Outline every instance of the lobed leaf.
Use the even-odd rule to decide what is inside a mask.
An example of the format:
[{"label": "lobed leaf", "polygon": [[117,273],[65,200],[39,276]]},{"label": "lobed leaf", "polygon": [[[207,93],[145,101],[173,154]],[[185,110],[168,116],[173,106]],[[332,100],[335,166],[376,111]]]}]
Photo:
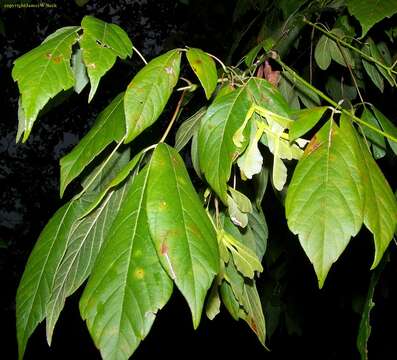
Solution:
[{"label": "lobed leaf", "polygon": [[24,124],[20,126],[21,132],[23,131],[22,141],[25,142],[29,136],[34,123],[40,111],[48,101],[63,90],[71,89],[75,83],[73,71],[70,65],[73,44],[77,41],[78,35],[79,27],[65,27],[59,29],[44,40],[40,45],[17,59],[14,63],[12,74],[13,79],[18,83],[22,106],[25,116]]},{"label": "lobed leaf", "polygon": [[144,68],[139,71],[128,86],[124,98],[124,107],[126,119],[126,135],[125,144],[131,141],[156,121],[162,112],[178,80],[180,67],[181,53],[179,50],[172,50],[149,62]]},{"label": "lobed leaf", "polygon": [[103,21],[92,16],[85,16],[82,21],[83,35],[79,41],[82,49],[84,63],[86,67],[91,86],[88,101],[90,102],[95,94],[101,78],[114,64],[117,57],[124,59],[132,55],[132,44],[126,32],[116,24],[110,24]]},{"label": "lobed leaf", "polygon": [[219,256],[217,239],[214,229],[190,180],[187,171],[181,158],[175,150],[165,144],[160,143],[153,154],[150,166],[147,195],[147,214],[150,231],[161,263],[187,301],[191,310],[194,325],[196,329],[200,321],[205,296],[211,285],[214,275],[218,273],[219,267]]}]

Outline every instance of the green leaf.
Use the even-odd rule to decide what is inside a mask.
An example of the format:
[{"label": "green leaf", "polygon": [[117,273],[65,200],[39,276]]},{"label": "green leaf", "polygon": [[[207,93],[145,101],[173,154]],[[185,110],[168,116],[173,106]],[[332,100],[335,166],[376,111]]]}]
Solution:
[{"label": "green leaf", "polygon": [[[288,106],[280,93],[268,81],[255,78],[252,78],[244,85],[229,94],[216,98],[209,108],[200,125],[198,144],[200,167],[207,181],[220,198],[224,204],[227,204],[227,183],[230,177],[232,164],[244,150],[247,144],[246,136],[241,147],[237,147],[233,140],[235,133],[243,124],[246,116],[253,103],[260,105],[275,113],[288,117]],[[247,135],[248,131],[245,128],[244,135]]]},{"label": "green leaf", "polygon": [[255,175],[254,177],[255,191],[256,196],[255,197],[255,201],[257,208],[261,208],[261,204],[267,188],[269,175],[269,168],[265,166],[263,166],[260,173]]},{"label": "green leaf", "polygon": [[61,263],[67,248],[70,230],[72,226],[78,218],[82,210],[81,201],[78,202],[72,201],[67,203],[58,210],[46,225],[41,234],[30,255],[17,291],[16,301],[17,334],[19,354],[19,359],[23,358],[24,353],[28,339],[40,322],[44,319],[46,312],[46,306],[50,297],[56,271]]},{"label": "green leaf", "polygon": [[222,301],[226,308],[234,319],[236,322],[239,318],[240,312],[240,305],[234,294],[231,286],[228,282],[224,281],[223,281],[220,288],[220,293]]},{"label": "green leaf", "polygon": [[216,87],[218,78],[217,74],[216,65],[213,59],[206,53],[200,49],[194,48],[189,48],[186,54],[189,63],[194,72],[198,78],[201,84],[204,89],[207,99],[211,99],[210,98]]},{"label": "green leaf", "polygon": [[[394,137],[397,138],[397,129],[395,125],[377,109],[373,106],[372,107],[373,111],[376,118],[379,122],[383,130]],[[388,138],[387,139],[389,144],[395,155],[397,155],[397,143],[396,143]]]},{"label": "green leaf", "polygon": [[88,83],[89,79],[87,75],[86,68],[84,64],[82,55],[82,51],[81,49],[77,49],[75,53],[72,56],[72,66],[73,72],[75,79],[74,89],[77,94],[80,94],[81,92]]},{"label": "green leaf", "polygon": [[[375,44],[375,42],[369,37],[367,41],[367,42],[369,46],[369,50],[372,57],[384,64],[388,66],[391,66],[391,60],[390,55],[387,49],[382,48],[382,43]],[[389,83],[392,86],[396,86],[396,81],[394,76],[385,69],[377,64],[375,62],[375,65],[378,70]]]},{"label": "green leaf", "polygon": [[126,32],[117,25],[107,23],[92,16],[85,16],[82,21],[83,34],[79,42],[83,52],[83,59],[87,70],[91,85],[88,101],[90,102],[95,94],[101,78],[114,64],[117,57],[124,59],[132,55],[132,44]]},{"label": "green leaf", "polygon": [[[372,81],[378,88],[383,94],[384,88],[384,80],[379,70],[375,65],[375,64],[362,58],[362,60],[363,66],[366,72]],[[362,51],[369,56],[371,56],[370,47],[367,45],[363,47]]]},{"label": "green leaf", "polygon": [[247,233],[242,236],[247,239],[247,243],[250,248],[255,252],[260,262],[261,261],[265,253],[267,246],[268,232],[268,228],[265,216],[261,208],[257,209],[254,209],[252,213],[248,214],[248,229]]},{"label": "green leaf", "polygon": [[62,196],[68,184],[80,174],[88,164],[110,144],[114,141],[120,142],[125,132],[125,120],[123,108],[123,93],[121,93],[109,104],[107,108],[100,113],[97,120],[94,125],[78,144],[74,147],[72,151],[63,157],[60,161],[61,172],[60,189],[60,194]]},{"label": "green leaf", "polygon": [[[291,74],[286,71],[282,72],[282,77],[285,77],[287,82],[295,89],[295,93],[306,107],[311,108],[317,106],[321,104],[321,100],[318,94],[311,89],[304,85],[299,81]],[[299,109],[299,106],[295,108]]]},{"label": "green leaf", "polygon": [[218,289],[218,284],[219,283],[215,282],[214,283],[209,294],[206,305],[206,314],[209,319],[212,320],[220,313],[220,299]]},{"label": "green leaf", "polygon": [[295,120],[289,130],[289,134],[290,142],[300,137],[305,134],[313,128],[318,122],[321,118],[328,107],[316,107],[309,109],[304,109],[293,113],[292,116]]},{"label": "green leaf", "polygon": [[279,89],[281,93],[286,100],[291,109],[298,110],[300,109],[300,105],[299,100],[296,89],[292,86],[291,82],[285,76],[286,72],[282,72],[278,86]]},{"label": "green leaf", "polygon": [[253,211],[251,202],[249,198],[246,195],[231,187],[229,187],[229,191],[233,199],[236,203],[238,207],[241,211],[245,213],[249,213]]},{"label": "green leaf", "polygon": [[359,149],[353,133],[338,128],[331,118],[313,138],[306,149],[294,172],[287,194],[285,205],[289,228],[294,234],[298,234],[300,242],[303,248],[313,265],[321,288],[331,266],[339,257],[347,245],[351,237],[357,234],[362,224],[363,218],[363,186],[361,180],[361,174],[357,165],[357,155]]},{"label": "green leaf", "polygon": [[225,231],[221,235],[222,240],[227,248],[228,248],[232,255],[233,261],[237,269],[242,275],[251,279],[254,277],[256,271],[261,272],[264,270],[258,258],[254,252],[248,247],[243,243],[238,240],[232,235]]},{"label": "green leaf", "polygon": [[116,176],[115,176],[108,182],[106,184],[103,188],[95,198],[87,209],[82,217],[84,217],[91,213],[100,203],[109,191],[117,186],[123,182],[130,174],[136,167],[142,158],[144,153],[144,149],[137,154],[118,172]]},{"label": "green leaf", "polygon": [[[362,179],[364,186],[364,223],[368,229],[374,234],[375,253],[374,260],[371,269],[375,268],[379,262],[393,237],[397,224],[397,201],[387,181],[363,141],[359,139],[356,133],[352,131],[356,137],[359,145],[360,166]],[[343,124],[350,124],[344,127],[349,130],[351,126],[349,120],[345,120]]]},{"label": "green leaf", "polygon": [[202,118],[206,112],[206,108],[202,107],[194,114],[189,118],[182,123],[180,127],[179,127],[175,136],[175,148],[179,153],[183,149],[193,136],[197,132]]},{"label": "green leaf", "polygon": [[381,265],[371,274],[367,295],[365,300],[361,318],[359,326],[358,334],[356,344],[358,350],[360,354],[361,360],[368,360],[368,342],[371,332],[370,313],[375,304],[373,301],[376,286],[379,280],[381,274],[385,266],[386,262],[384,260]]},{"label": "green leaf", "polygon": [[20,127],[25,131],[22,140],[24,143],[29,136],[31,130],[39,112],[49,100],[62,91],[73,87],[75,82],[70,62],[72,51],[72,45],[77,41],[78,35],[79,27],[65,27],[58,30],[43,41],[40,45],[17,59],[14,63],[12,74],[13,79],[18,82],[19,91],[21,95],[22,107],[25,114],[25,125]]},{"label": "green leaf", "polygon": [[227,203],[229,216],[233,223],[238,226],[244,228],[247,226],[248,222],[248,215],[240,210],[237,203],[232,197],[228,195],[227,198]]},{"label": "green leaf", "polygon": [[195,329],[199,324],[205,296],[211,285],[214,275],[218,273],[219,267],[219,256],[217,238],[212,224],[189,178],[187,171],[181,158],[175,150],[165,144],[160,143],[153,154],[150,166],[150,173],[148,182],[147,203],[147,213],[150,231],[161,263],[186,299],[190,307]]},{"label": "green leaf", "polygon": [[267,349],[265,344],[266,336],[266,329],[265,320],[260,299],[254,280],[244,281],[243,291],[242,304],[246,313],[242,317],[247,323],[253,331],[257,336],[262,345]]},{"label": "green leaf", "polygon": [[26,120],[25,113],[22,106],[21,97],[19,97],[18,102],[18,128],[16,138],[16,142],[19,142],[20,139],[23,134],[26,130]]},{"label": "green leaf", "polygon": [[144,68],[139,71],[128,86],[124,99],[124,105],[126,120],[126,126],[127,132],[125,144],[131,141],[156,121],[162,112],[178,80],[180,67],[181,53],[179,50],[172,50],[149,62]]},{"label": "green leaf", "polygon": [[158,310],[162,308],[170,298],[172,291],[172,283],[159,261],[149,233],[145,205],[149,171],[144,169],[135,177],[126,191],[126,195],[106,240],[105,246],[96,261],[94,269],[80,302],[80,312],[87,325],[96,345],[100,349],[103,359],[128,359],[150,330]]},{"label": "green leaf", "polygon": [[387,17],[391,17],[393,14],[397,13],[397,0],[368,0],[364,2],[359,0],[347,0],[347,6],[350,13],[353,16],[359,21],[362,29],[362,33],[361,38],[363,38],[372,27],[377,23]]},{"label": "green leaf", "polygon": [[[100,251],[115,217],[118,213],[120,205],[124,200],[126,184],[124,186],[109,193],[97,209],[88,216],[74,223],[68,235],[68,247],[59,266],[56,270],[49,300],[46,307],[47,329],[47,340],[50,345],[55,325],[64,306],[66,298],[75,292],[89,276],[93,267],[96,258]],[[92,200],[96,193],[81,198],[82,208],[80,215],[91,205]]]},{"label": "green leaf", "polygon": [[[356,67],[355,66],[354,61],[350,52],[350,50],[345,47],[341,45],[338,46],[337,42],[333,41],[329,43],[329,49],[331,57],[334,61],[341,65],[346,67],[350,66],[352,68]],[[335,28],[330,32],[334,35],[341,39],[345,38],[345,34],[343,30],[338,28]]]},{"label": "green leaf", "polygon": [[196,173],[199,178],[202,178],[202,172],[199,163],[198,143],[198,131],[196,131],[193,135],[192,139],[191,148],[191,152],[190,152],[192,164],[194,169]]},{"label": "green leaf", "polygon": [[[366,138],[370,141],[375,159],[382,158],[386,153],[385,148],[386,150],[386,143],[384,137],[380,134],[376,132],[365,126],[361,126]],[[361,120],[379,129],[380,129],[380,125],[372,112],[365,107],[361,116]]]},{"label": "green leaf", "polygon": [[334,42],[330,38],[325,35],[322,35],[319,40],[315,48],[314,55],[315,60],[320,69],[325,70],[330,66],[332,58],[331,57],[330,50],[331,42]]}]

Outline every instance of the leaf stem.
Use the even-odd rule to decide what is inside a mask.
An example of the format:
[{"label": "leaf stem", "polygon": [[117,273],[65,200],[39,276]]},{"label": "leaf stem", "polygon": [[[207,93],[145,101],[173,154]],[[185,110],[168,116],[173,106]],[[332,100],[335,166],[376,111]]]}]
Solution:
[{"label": "leaf stem", "polygon": [[[279,59],[274,60],[279,63],[283,68],[285,70],[295,77],[295,79],[299,81],[305,86],[315,93],[334,107],[337,108],[339,107],[338,103],[333,100],[301,77],[292,69],[286,65],[283,61]],[[369,128],[375,132],[397,143],[397,138],[387,133],[364,121],[359,118],[347,110],[340,107],[340,112],[341,112],[350,117],[355,122],[361,125],[363,125]]]},{"label": "leaf stem", "polygon": [[148,63],[144,57],[139,51],[138,49],[133,46],[133,49],[141,59],[144,63],[146,66]]},{"label": "leaf stem", "polygon": [[361,57],[378,65],[390,73],[397,74],[397,71],[393,70],[393,66],[388,66],[382,62],[375,58],[367,54],[355,47],[346,42],[337,36],[328,31],[325,30],[321,27],[316,24],[313,23],[305,18],[303,18],[303,22],[304,22],[309,25],[323,33],[324,35],[346,47],[359,54]]},{"label": "leaf stem", "polygon": [[225,73],[228,73],[229,71],[224,63],[217,57],[216,56],[209,53],[206,54],[208,55],[215,60],[220,64],[222,68]]},{"label": "leaf stem", "polygon": [[159,142],[160,143],[164,142],[170,131],[178,115],[184,98],[186,91],[187,90],[183,90],[175,110],[171,119],[168,125],[168,126]]}]

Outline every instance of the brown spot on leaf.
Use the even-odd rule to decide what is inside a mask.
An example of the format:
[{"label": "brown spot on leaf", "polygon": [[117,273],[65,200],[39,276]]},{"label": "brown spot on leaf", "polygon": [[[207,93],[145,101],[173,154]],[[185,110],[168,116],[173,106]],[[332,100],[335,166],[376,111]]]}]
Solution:
[{"label": "brown spot on leaf", "polygon": [[324,142],[319,142],[317,136],[315,135],[311,140],[307,146],[304,152],[304,155],[309,155],[318,149],[323,143]]},{"label": "brown spot on leaf", "polygon": [[162,255],[166,255],[168,252],[168,247],[166,243],[167,242],[163,242],[161,245],[161,249],[160,250]]},{"label": "brown spot on leaf", "polygon": [[52,56],[52,54],[51,53],[47,53],[45,57],[47,58],[45,59],[51,60]]},{"label": "brown spot on leaf", "polygon": [[62,55],[59,55],[52,57],[52,61],[56,64],[62,63],[61,62],[63,57]]},{"label": "brown spot on leaf", "polygon": [[249,325],[253,331],[257,334],[258,332],[257,327],[255,322],[251,317],[249,320]]},{"label": "brown spot on leaf", "polygon": [[162,211],[163,210],[167,208],[167,203],[165,201],[161,201],[159,207]]},{"label": "brown spot on leaf", "polygon": [[199,65],[202,64],[202,60],[200,59],[198,59],[194,61],[194,63]]}]

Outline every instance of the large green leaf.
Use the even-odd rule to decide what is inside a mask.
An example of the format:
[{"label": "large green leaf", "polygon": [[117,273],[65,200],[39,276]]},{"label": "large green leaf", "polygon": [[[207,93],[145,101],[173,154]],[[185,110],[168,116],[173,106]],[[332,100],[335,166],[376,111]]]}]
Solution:
[{"label": "large green leaf", "polygon": [[284,116],[288,116],[288,105],[278,90],[265,80],[256,78],[252,78],[243,86],[228,94],[215,99],[202,120],[200,126],[198,142],[199,157],[200,167],[204,174],[206,179],[211,186],[220,198],[224,204],[227,204],[227,182],[230,176],[232,164],[244,150],[248,142],[248,129],[244,129],[243,134],[244,139],[241,143],[241,147],[236,146],[233,140],[233,137],[243,124],[246,116],[252,104],[257,104],[262,106],[273,112]]},{"label": "large green leaf", "polygon": [[125,142],[128,143],[156,121],[162,112],[178,80],[180,67],[181,53],[179,50],[172,50],[152,60],[133,78],[126,91],[124,101],[127,134]]},{"label": "large green leaf", "polygon": [[359,21],[362,29],[362,33],[361,38],[362,38],[366,35],[370,28],[380,21],[386,17],[390,17],[396,13],[397,13],[397,0],[369,0],[365,1],[357,0],[347,0],[347,6],[350,13],[352,15]]},{"label": "large green leaf", "polygon": [[[69,268],[62,265],[68,263],[74,266],[70,256],[78,246],[79,242],[85,238],[79,236],[88,228],[84,227],[94,218],[81,222],[81,218],[96,192],[101,190],[102,182],[106,183],[128,159],[129,153],[128,151],[120,155],[115,154],[101,170],[95,181],[90,186],[85,194],[77,200],[72,200],[59,209],[44,228],[29,258],[17,292],[17,334],[20,358],[22,358],[29,337],[37,326],[49,313],[47,307],[51,297],[55,294],[54,287],[63,286],[59,281],[61,276],[66,283],[65,287],[66,291],[61,295],[66,297],[79,286],[87,274],[82,273],[78,275],[72,272],[65,276],[61,273]],[[87,272],[94,258],[83,258],[82,267],[87,266]],[[62,309],[64,299],[60,295],[56,307],[58,314]],[[57,314],[49,321],[53,322],[50,334],[56,320]],[[92,239],[90,236],[87,243],[89,248]],[[105,218],[101,218],[102,224],[105,225]],[[108,206],[113,203],[110,199]],[[77,258],[81,255],[76,252]],[[112,207],[112,211],[117,211]]]},{"label": "large green leaf", "polygon": [[63,157],[60,161],[60,194],[62,196],[68,184],[80,174],[89,163],[111,143],[115,141],[119,142],[122,138],[125,132],[125,120],[123,104],[123,97],[124,93],[121,93],[100,113],[97,120],[94,125],[90,130],[73,149],[72,151]]},{"label": "large green leaf", "polygon": [[147,222],[145,205],[149,172],[147,167],[135,177],[127,190],[125,198],[120,208],[107,238],[105,246],[101,252],[80,302],[80,309],[82,317],[87,321],[87,325],[96,345],[100,349],[103,359],[128,359],[137,347],[142,339],[148,334],[155,318],[157,311],[165,305],[172,293],[172,282],[162,267],[160,263],[151,239]]},{"label": "large green leaf", "polygon": [[294,172],[286,197],[286,213],[289,227],[293,233],[298,234],[301,245],[312,263],[318,278],[319,286],[322,287],[331,265],[337,260],[347,245],[351,237],[357,234],[362,224],[363,218],[363,187],[357,161],[358,146],[353,133],[342,130],[330,119],[313,138],[306,149]]},{"label": "large green leaf", "polygon": [[218,78],[217,73],[216,66],[214,60],[206,53],[200,49],[194,48],[190,48],[186,54],[189,63],[204,89],[207,99],[211,99],[210,98],[216,87]]},{"label": "large green leaf", "polygon": [[[121,187],[109,193],[95,211],[74,223],[68,235],[68,247],[59,266],[56,270],[52,287],[51,294],[46,307],[47,329],[47,335],[48,343],[50,344],[55,325],[64,306],[66,298],[77,290],[87,278],[91,272],[93,266],[97,256],[106,238],[115,217],[118,213],[121,203],[124,202],[125,194],[127,183]],[[94,193],[82,198],[82,208],[86,211],[87,207],[91,206],[91,201],[97,195]]]},{"label": "large green leaf", "polygon": [[310,130],[316,125],[323,115],[327,108],[328,107],[314,107],[316,108],[306,109],[294,112],[292,116],[295,120],[290,129],[289,130],[289,134],[290,142],[300,137]]},{"label": "large green leaf", "polygon": [[80,44],[83,52],[83,60],[87,70],[91,85],[88,102],[90,102],[95,94],[101,78],[114,64],[117,57],[124,59],[132,55],[132,44],[128,36],[125,31],[115,24],[110,24],[103,21],[92,16],[85,16],[82,21],[83,34],[80,40]]},{"label": "large green leaf", "polygon": [[364,186],[364,223],[369,230],[374,234],[375,254],[373,263],[371,268],[375,268],[379,262],[393,237],[397,224],[397,201],[388,183],[368,149],[366,145],[352,130],[349,120],[345,120],[342,124],[345,124],[344,131],[346,133],[350,130],[356,136],[359,147],[359,152],[360,160],[359,167],[361,170],[361,175]]},{"label": "large green leaf", "polygon": [[188,302],[192,313],[193,323],[195,329],[199,324],[206,292],[210,288],[214,275],[218,272],[219,264],[219,258],[217,238],[214,229],[190,180],[182,159],[174,149],[164,144],[158,144],[151,160],[147,197],[147,213],[150,231],[159,257],[162,264]]},{"label": "large green leaf", "polygon": [[19,352],[19,358],[22,359],[28,339],[40,322],[44,319],[46,312],[46,306],[51,294],[52,286],[56,271],[61,263],[68,245],[69,233],[72,226],[81,213],[82,206],[80,202],[71,201],[66,204],[57,211],[45,227],[42,232],[30,256],[17,291],[16,302],[17,333]]},{"label": "large green leaf", "polygon": [[43,41],[41,45],[37,47],[20,57],[15,61],[12,73],[13,79],[18,82],[19,90],[21,94],[22,104],[26,121],[23,127],[24,133],[22,141],[25,142],[29,136],[31,130],[39,112],[49,100],[62,91],[73,87],[75,82],[73,73],[70,63],[72,52],[72,45],[77,41],[78,35],[79,27],[65,27],[58,30]]}]

